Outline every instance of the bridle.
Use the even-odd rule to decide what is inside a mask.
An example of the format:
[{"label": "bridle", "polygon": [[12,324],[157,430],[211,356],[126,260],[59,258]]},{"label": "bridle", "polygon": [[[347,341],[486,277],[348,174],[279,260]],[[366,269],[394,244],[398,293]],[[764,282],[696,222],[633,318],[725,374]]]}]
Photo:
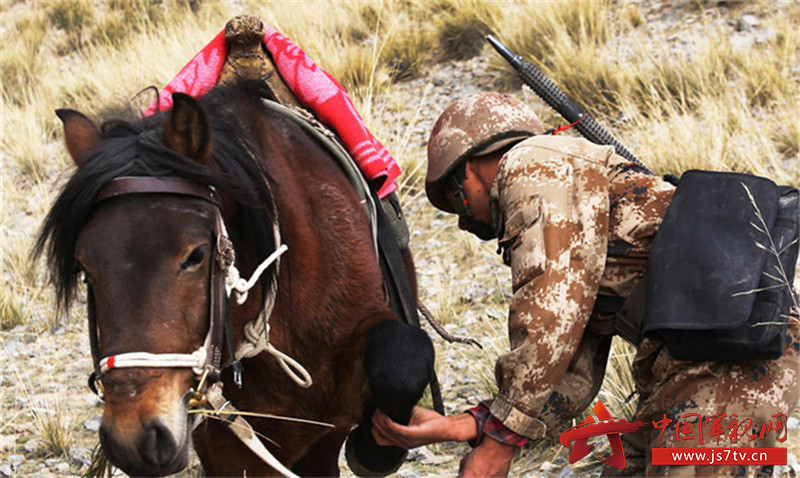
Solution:
[{"label": "bridle", "polygon": [[274,220],[273,225],[275,249],[257,268],[248,282],[240,277],[235,262],[234,248],[228,236],[221,213],[221,202],[213,187],[178,178],[134,177],[113,178],[103,186],[97,196],[95,204],[111,198],[129,194],[171,194],[202,199],[215,205],[214,235],[215,243],[210,278],[209,329],[202,346],[190,354],[133,352],[100,358],[98,334],[92,288],[88,286],[87,301],[90,341],[94,370],[89,379],[89,387],[102,398],[102,375],[115,368],[149,367],[191,368],[198,383],[183,396],[188,408],[205,408],[218,417],[240,441],[266,463],[285,476],[292,477],[297,476],[272,455],[258,438],[252,427],[232,404],[222,395],[221,375],[223,340],[226,336],[235,385],[241,387],[242,364],[237,359],[232,337],[232,322],[229,299],[233,293],[240,305],[246,301],[248,292],[258,281],[261,274],[274,263],[276,270],[269,283],[264,307],[261,313],[265,315],[264,326],[266,338],[263,350],[272,355],[287,375],[303,388],[312,386],[312,379],[303,366],[270,344],[268,320],[275,302],[280,256],[289,248],[281,243],[276,207],[273,203]]},{"label": "bridle", "polygon": [[[192,368],[198,384],[189,391],[189,407],[202,406],[205,402],[205,392],[209,386],[219,381],[222,364],[223,341],[227,337],[229,351],[231,355],[229,363],[234,373],[234,383],[241,388],[242,365],[235,357],[232,335],[232,320],[230,310],[229,296],[234,292],[238,293],[240,304],[246,300],[247,290],[255,285],[261,273],[274,262],[278,268],[280,255],[287,250],[286,245],[281,245],[260,266],[250,281],[241,280],[235,265],[235,253],[222,219],[220,199],[213,187],[203,185],[181,178],[164,178],[129,176],[110,180],[100,189],[94,204],[119,196],[133,194],[171,194],[201,199],[214,205],[215,215],[213,235],[215,242],[211,264],[209,304],[209,328],[202,346],[190,354],[178,353],[167,353],[131,352],[100,358],[93,292],[89,286],[87,302],[91,350],[95,370],[89,378],[90,388],[102,397],[102,375],[114,369],[141,367]],[[276,226],[276,248],[280,241]],[[274,303],[274,297],[269,302],[271,307]]]}]

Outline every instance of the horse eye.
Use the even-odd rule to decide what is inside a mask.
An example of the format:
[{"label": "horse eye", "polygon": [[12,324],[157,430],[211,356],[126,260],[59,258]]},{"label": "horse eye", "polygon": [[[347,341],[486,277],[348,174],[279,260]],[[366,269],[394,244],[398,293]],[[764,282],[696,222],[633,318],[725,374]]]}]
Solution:
[{"label": "horse eye", "polygon": [[202,264],[205,259],[207,250],[207,246],[201,246],[196,248],[192,251],[188,257],[181,265],[181,269],[185,270],[195,268],[201,264]]},{"label": "horse eye", "polygon": [[74,274],[78,276],[79,276],[80,281],[87,285],[88,281],[87,275],[85,270],[80,262],[76,262],[74,268]]}]

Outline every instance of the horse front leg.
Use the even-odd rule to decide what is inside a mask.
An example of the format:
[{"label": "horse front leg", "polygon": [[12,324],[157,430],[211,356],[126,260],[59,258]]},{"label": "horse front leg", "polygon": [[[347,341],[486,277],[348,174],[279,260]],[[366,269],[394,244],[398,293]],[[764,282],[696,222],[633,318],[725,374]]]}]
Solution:
[{"label": "horse front leg", "polygon": [[372,404],[366,407],[359,426],[348,437],[346,448],[346,457],[351,470],[359,476],[385,476],[396,471],[404,460],[407,451],[400,448],[379,446],[373,438],[371,418],[376,407],[398,423],[408,424],[414,407],[433,377],[434,351],[431,341],[423,330],[394,320],[385,320],[375,324],[370,331],[364,353],[364,361],[369,387],[372,394]]},{"label": "horse front leg", "polygon": [[[230,477],[253,477],[282,476],[277,471],[267,464],[247,447],[243,442],[232,433],[228,426],[219,421],[209,418],[204,421],[192,434],[194,447],[203,468],[204,476],[215,477],[219,476]],[[283,461],[280,455],[273,450],[271,450],[279,460]]]},{"label": "horse front leg", "polygon": [[338,459],[341,448],[350,431],[350,427],[340,427],[335,430],[325,435],[315,442],[303,457],[294,464],[293,470],[298,476],[321,477],[338,477],[340,473]]}]

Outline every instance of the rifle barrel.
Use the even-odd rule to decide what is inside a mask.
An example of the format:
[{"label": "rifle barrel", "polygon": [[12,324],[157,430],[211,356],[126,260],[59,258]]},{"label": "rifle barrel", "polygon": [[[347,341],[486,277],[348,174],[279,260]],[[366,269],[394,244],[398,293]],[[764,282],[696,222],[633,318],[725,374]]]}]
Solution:
[{"label": "rifle barrel", "polygon": [[641,162],[590,116],[582,111],[559,87],[548,78],[533,64],[522,60],[520,56],[515,54],[501,42],[490,34],[486,39],[498,52],[517,72],[522,80],[526,84],[551,107],[570,123],[579,122],[574,126],[582,136],[594,143],[613,146],[618,154],[645,167]]}]

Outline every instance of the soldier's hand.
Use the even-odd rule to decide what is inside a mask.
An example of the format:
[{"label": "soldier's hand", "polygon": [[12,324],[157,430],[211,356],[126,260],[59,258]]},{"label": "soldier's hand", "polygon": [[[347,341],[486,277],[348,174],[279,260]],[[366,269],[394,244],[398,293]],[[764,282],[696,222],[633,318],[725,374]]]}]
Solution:
[{"label": "soldier's hand", "polygon": [[477,426],[473,417],[466,413],[446,417],[434,411],[420,407],[414,407],[409,425],[405,426],[395,422],[381,411],[377,409],[372,418],[373,427],[372,432],[377,443],[382,446],[392,446],[409,449],[432,443],[444,441],[465,441],[473,439],[477,436]]},{"label": "soldier's hand", "polygon": [[497,441],[486,435],[482,442],[463,458],[460,464],[459,476],[464,478],[481,477],[507,477],[509,470],[511,461],[517,448]]}]

